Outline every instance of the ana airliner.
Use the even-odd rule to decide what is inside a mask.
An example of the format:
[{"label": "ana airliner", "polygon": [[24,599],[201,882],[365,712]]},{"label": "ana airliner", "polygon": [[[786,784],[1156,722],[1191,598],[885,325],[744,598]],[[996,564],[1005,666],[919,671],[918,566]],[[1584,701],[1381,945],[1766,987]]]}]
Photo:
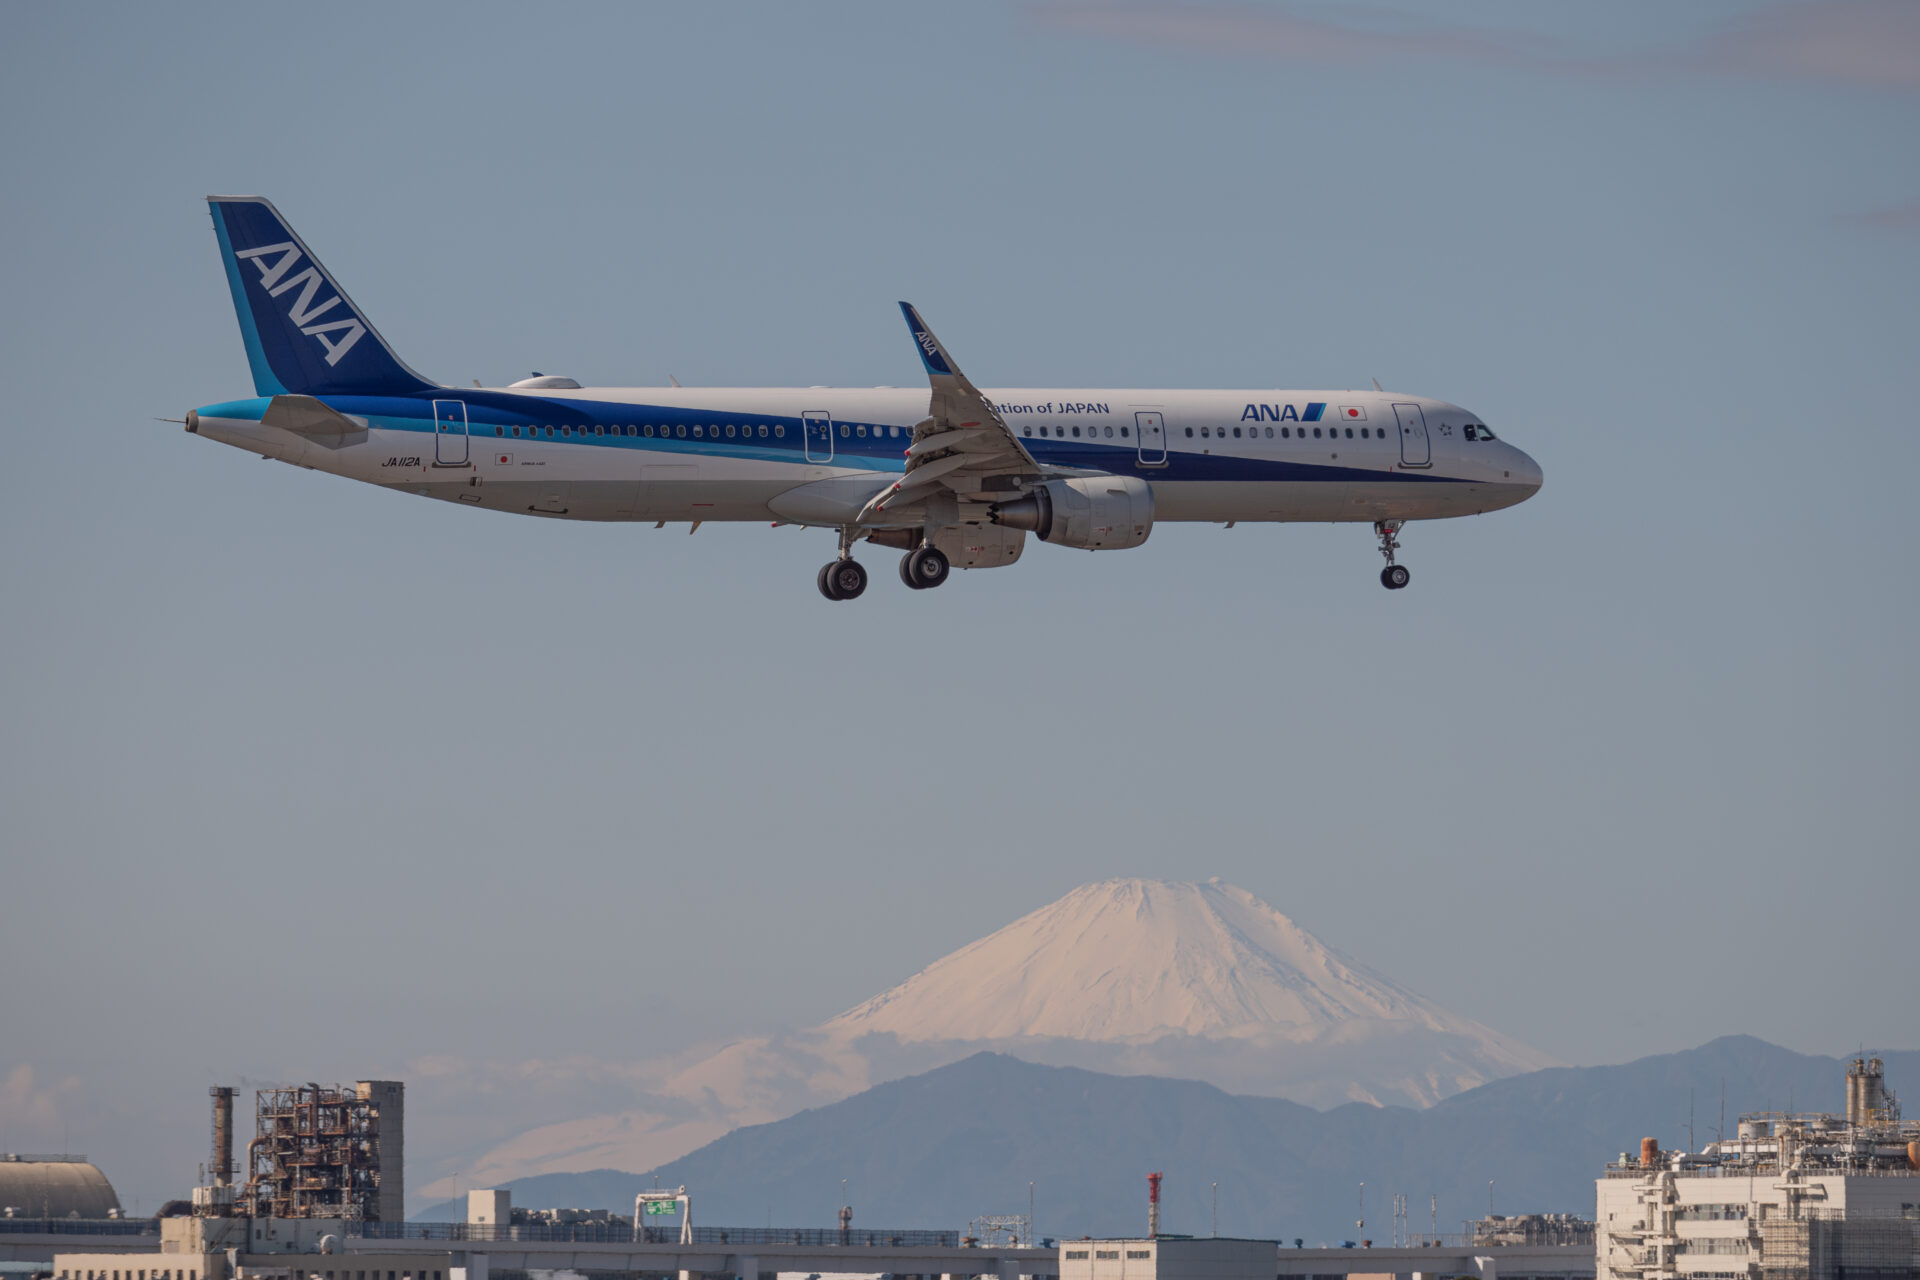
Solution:
[{"label": "ana airliner", "polygon": [[1386,562],[1381,583],[1398,590],[1410,577],[1395,555],[1404,521],[1475,515],[1521,503],[1541,487],[1541,468],[1470,411],[1445,401],[1381,391],[977,389],[911,304],[899,304],[929,384],[926,388],[587,388],[566,377],[538,375],[498,388],[443,387],[412,371],[393,350],[266,198],[218,195],[208,199],[256,395],[190,411],[186,430],[266,457],[426,497],[550,519],[671,522],[766,521],[836,530],[839,555],[819,570],[818,589],[830,600],[851,600],[864,592],[869,575],[852,553],[861,541],[902,552],[900,578],[914,590],[940,586],[954,568],[998,568],[1018,561],[1029,533],[1058,546],[1096,550],[1140,547],[1157,522],[1370,522]]}]

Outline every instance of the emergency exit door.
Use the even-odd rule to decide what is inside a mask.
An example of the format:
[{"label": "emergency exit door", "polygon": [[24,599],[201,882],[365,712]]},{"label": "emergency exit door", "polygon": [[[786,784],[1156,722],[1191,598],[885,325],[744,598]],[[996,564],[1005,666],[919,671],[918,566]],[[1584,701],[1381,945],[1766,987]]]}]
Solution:
[{"label": "emergency exit door", "polygon": [[1157,411],[1140,411],[1135,414],[1139,462],[1146,465],[1157,465],[1166,463],[1166,440],[1164,415]]},{"label": "emergency exit door", "polygon": [[1394,404],[1394,411],[1399,425],[1402,465],[1414,467],[1425,467],[1431,465],[1431,453],[1429,437],[1422,410],[1417,404]]},{"label": "emergency exit door", "polygon": [[435,415],[435,463],[442,466],[465,466],[469,460],[468,422],[465,402],[454,400],[437,400],[433,402]]}]

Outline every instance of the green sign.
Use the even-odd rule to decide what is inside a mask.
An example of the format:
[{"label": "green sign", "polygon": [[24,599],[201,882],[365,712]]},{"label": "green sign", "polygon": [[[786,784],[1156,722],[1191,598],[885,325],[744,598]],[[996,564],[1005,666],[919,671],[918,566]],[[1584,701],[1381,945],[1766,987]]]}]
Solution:
[{"label": "green sign", "polygon": [[649,1216],[670,1215],[677,1213],[678,1209],[676,1201],[670,1200],[652,1200],[644,1202],[645,1214]]}]

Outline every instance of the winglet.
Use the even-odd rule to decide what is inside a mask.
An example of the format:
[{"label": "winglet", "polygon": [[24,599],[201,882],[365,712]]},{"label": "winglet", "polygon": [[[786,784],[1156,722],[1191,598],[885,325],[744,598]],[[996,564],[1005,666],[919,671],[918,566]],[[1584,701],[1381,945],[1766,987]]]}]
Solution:
[{"label": "winglet", "polygon": [[958,372],[952,363],[943,346],[910,303],[902,300],[899,305],[919,348],[926,371],[929,375],[955,376]]}]

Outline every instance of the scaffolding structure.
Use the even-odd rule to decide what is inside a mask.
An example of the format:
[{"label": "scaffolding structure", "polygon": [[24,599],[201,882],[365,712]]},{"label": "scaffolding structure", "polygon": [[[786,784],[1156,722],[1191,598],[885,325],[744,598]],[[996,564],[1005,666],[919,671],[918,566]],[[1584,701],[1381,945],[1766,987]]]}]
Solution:
[{"label": "scaffolding structure", "polygon": [[[248,1146],[247,1182],[242,1199],[254,1216],[282,1218],[328,1218],[361,1221],[381,1221],[383,1181],[397,1181],[398,1169],[384,1180],[382,1167],[383,1109],[378,1093],[365,1082],[353,1087],[311,1084],[256,1090],[255,1136]],[[396,1131],[400,1116],[387,1117]],[[393,1133],[393,1146],[398,1147],[399,1133]]]}]

